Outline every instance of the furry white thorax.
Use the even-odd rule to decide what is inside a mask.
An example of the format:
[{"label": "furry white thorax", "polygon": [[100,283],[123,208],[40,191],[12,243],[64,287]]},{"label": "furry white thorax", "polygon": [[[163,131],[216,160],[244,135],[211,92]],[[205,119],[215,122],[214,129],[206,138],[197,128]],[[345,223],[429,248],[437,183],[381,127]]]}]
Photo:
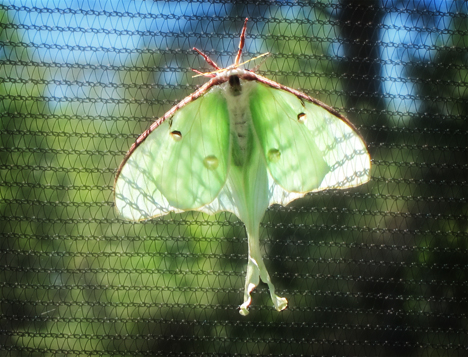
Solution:
[{"label": "furry white thorax", "polygon": [[[233,92],[229,82],[227,82],[222,85],[223,89],[223,94],[226,99],[229,113],[231,128],[231,132],[235,133],[234,137],[237,138],[240,150],[245,154],[247,150],[249,128],[252,124],[252,121],[249,103],[250,92],[257,83],[254,81],[248,81],[240,79],[240,91],[236,93]],[[236,69],[232,71],[240,71]]]},{"label": "furry white thorax", "polygon": [[237,76],[241,76],[241,75],[246,73],[247,72],[245,69],[237,67],[233,68],[228,68],[218,73],[217,76],[223,78],[228,78],[233,75]]}]

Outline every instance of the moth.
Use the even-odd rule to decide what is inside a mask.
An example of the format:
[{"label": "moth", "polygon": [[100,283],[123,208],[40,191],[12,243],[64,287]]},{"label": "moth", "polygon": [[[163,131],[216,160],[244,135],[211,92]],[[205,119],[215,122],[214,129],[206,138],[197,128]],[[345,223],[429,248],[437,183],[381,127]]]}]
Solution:
[{"label": "moth", "polygon": [[344,189],[361,185],[370,179],[370,157],[365,143],[349,120],[327,105],[298,91],[275,82],[242,67],[240,60],[245,41],[247,18],[241,32],[239,48],[233,65],[222,69],[204,54],[195,48],[215,70],[209,73],[197,72],[211,79],[172,108],[141,134],[130,148],[118,169],[115,180],[115,206],[119,214],[126,219],[139,221],[165,215],[171,212],[198,211],[213,214],[222,211],[232,212],[245,224],[248,240],[248,258],[243,302],[240,306],[240,313],[247,316],[252,292],[261,280],[268,285],[271,299],[276,310],[280,311],[288,307],[286,298],[278,296],[263,260],[259,242],[260,224],[267,208],[273,204],[286,205],[310,192],[332,189]]}]

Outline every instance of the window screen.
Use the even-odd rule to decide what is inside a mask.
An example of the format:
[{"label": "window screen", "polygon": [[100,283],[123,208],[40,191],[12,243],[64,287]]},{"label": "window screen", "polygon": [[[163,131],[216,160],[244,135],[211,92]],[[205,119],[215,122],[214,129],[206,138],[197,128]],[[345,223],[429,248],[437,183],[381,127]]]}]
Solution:
[{"label": "window screen", "polygon": [[[255,2],[73,1],[3,1],[0,12],[0,350],[4,356],[313,356],[394,356],[451,356],[468,354],[468,216],[468,120],[468,25],[465,1],[259,1]],[[191,47],[200,48],[223,68],[233,63],[244,18],[249,17],[243,60],[269,52],[268,58],[245,65],[260,74],[323,101],[350,119],[366,141],[372,160],[371,181],[356,188],[313,193],[286,206],[271,206],[261,224],[261,250],[279,295],[288,297],[289,307],[280,313],[272,308],[266,284],[255,289],[249,316],[239,316],[247,259],[247,240],[243,223],[228,211],[212,215],[196,212],[176,213],[143,222],[131,222],[116,215],[113,200],[113,181],[117,168],[136,137],[174,105],[208,80],[194,75],[191,69],[212,70]]]}]

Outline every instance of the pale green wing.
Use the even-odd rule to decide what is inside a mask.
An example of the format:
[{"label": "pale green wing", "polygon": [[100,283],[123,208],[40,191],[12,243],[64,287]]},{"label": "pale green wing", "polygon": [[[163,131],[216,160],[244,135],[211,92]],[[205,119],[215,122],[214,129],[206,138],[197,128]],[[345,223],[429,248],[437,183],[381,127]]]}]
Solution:
[{"label": "pale green wing", "polygon": [[365,143],[356,131],[346,122],[335,116],[325,109],[313,103],[307,101],[304,102],[305,110],[305,116],[302,120],[313,135],[316,143],[324,159],[329,166],[330,170],[323,180],[318,190],[322,190],[334,188],[341,189],[355,187],[368,182],[370,178],[371,159]]},{"label": "pale green wing", "polygon": [[177,110],[173,116],[162,123],[133,151],[118,175],[115,186],[115,199],[117,209],[124,217],[139,220],[166,214],[171,211],[178,212],[188,210],[196,210],[213,201],[226,183],[230,155],[230,124],[226,101],[219,88],[215,87],[204,95]]},{"label": "pale green wing", "polygon": [[331,188],[343,188],[356,186],[369,180],[370,159],[365,145],[357,133],[345,122],[317,104],[299,98],[295,95],[285,90],[276,89],[258,82],[252,89],[250,95],[250,108],[255,131],[258,138],[270,173],[275,183],[288,192],[284,192],[270,183],[270,190],[273,191],[271,202],[285,204],[299,197],[303,193]]}]

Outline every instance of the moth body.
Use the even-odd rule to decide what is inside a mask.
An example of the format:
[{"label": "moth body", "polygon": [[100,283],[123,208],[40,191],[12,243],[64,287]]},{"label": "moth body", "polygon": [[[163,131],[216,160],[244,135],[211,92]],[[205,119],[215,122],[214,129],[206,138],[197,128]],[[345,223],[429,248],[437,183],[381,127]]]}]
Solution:
[{"label": "moth body", "polygon": [[[241,80],[235,75],[230,76],[236,80],[230,80],[221,86],[224,86],[223,94],[226,101],[227,107],[230,114],[229,118],[230,122],[232,146],[233,150],[240,151],[232,154],[237,160],[241,158],[241,162],[245,162],[246,156],[248,152],[249,131],[252,130],[251,116],[248,97],[250,88],[252,83],[248,83],[248,81]],[[239,165],[239,161],[235,164]]]}]

